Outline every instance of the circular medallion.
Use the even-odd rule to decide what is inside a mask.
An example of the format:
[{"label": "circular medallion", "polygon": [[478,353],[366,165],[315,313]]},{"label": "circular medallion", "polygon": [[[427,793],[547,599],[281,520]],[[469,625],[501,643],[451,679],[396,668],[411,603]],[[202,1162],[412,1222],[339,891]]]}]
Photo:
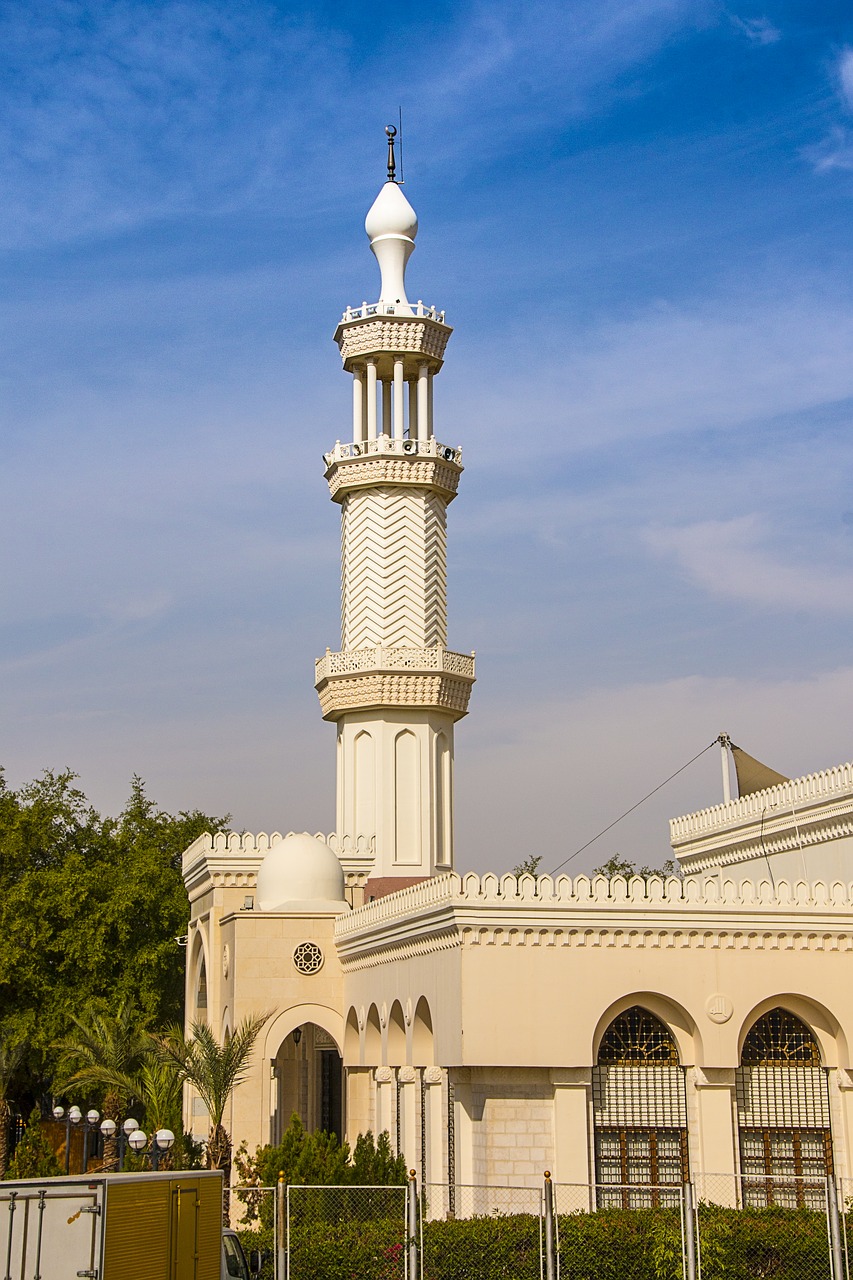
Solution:
[{"label": "circular medallion", "polygon": [[311,975],[317,973],[322,967],[324,960],[323,952],[315,942],[306,941],[297,945],[293,953],[293,965],[299,973],[305,975]]},{"label": "circular medallion", "polygon": [[707,1015],[712,1022],[719,1024],[725,1024],[733,1015],[733,1004],[725,994],[717,993],[706,999],[705,1007]]}]

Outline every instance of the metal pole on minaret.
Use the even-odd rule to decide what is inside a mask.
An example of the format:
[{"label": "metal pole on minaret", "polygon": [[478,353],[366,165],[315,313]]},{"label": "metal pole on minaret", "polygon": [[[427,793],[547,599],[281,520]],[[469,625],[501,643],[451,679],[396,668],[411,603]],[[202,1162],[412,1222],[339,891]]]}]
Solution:
[{"label": "metal pole on minaret", "polygon": [[387,127],[387,179],[366,218],[365,228],[382,275],[378,302],[347,308],[335,333],[344,368],[354,381],[352,437],[324,455],[330,492],[342,512],[342,651],[329,652],[316,663],[316,685],[324,718],[337,724],[337,838],[345,865],[358,863],[346,853],[371,847],[372,854],[364,866],[373,881],[411,880],[452,870],[453,863],[453,735],[455,722],[466,714],[474,675],[474,657],[447,649],[446,514],[462,472],[461,449],[437,441],[432,424],[432,389],[451,331],[441,311],[407,300],[405,267],[414,248],[418,219],[396,180],[395,128]]}]

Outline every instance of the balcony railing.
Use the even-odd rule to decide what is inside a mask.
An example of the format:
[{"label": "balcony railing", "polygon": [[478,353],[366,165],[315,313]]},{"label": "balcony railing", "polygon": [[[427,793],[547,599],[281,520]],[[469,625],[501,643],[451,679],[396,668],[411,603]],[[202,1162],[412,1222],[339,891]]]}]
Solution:
[{"label": "balcony railing", "polygon": [[436,671],[472,680],[474,676],[475,658],[473,654],[461,654],[439,647],[417,648],[395,648],[378,646],[339,652],[328,652],[315,663],[316,680],[337,676],[351,675],[370,670],[395,671]]},{"label": "balcony railing", "polygon": [[371,455],[399,455],[413,457],[417,456],[435,458],[460,465],[462,458],[462,449],[441,444],[433,437],[425,440],[401,439],[385,435],[381,435],[376,438],[359,442],[345,443],[337,442],[334,449],[323,455],[327,466],[339,461]]},{"label": "balcony railing", "polygon": [[358,307],[347,306],[342,315],[342,322],[346,322],[381,315],[398,315],[408,318],[414,317],[425,318],[444,324],[446,311],[439,311],[433,306],[426,306],[421,299],[407,307],[386,303],[369,304],[365,301]]}]

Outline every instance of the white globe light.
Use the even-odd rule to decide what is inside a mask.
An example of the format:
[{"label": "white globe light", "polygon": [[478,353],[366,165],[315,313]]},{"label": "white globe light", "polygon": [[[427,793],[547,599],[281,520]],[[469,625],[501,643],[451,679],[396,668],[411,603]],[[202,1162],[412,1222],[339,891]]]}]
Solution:
[{"label": "white globe light", "polygon": [[100,1129],[105,1138],[112,1138],[118,1128],[115,1121],[109,1118],[106,1118],[101,1122]]},{"label": "white globe light", "polygon": [[77,1125],[82,1119],[82,1113],[79,1107],[75,1105],[69,1108],[68,1116],[72,1124]]},{"label": "white globe light", "polygon": [[63,1106],[58,1105],[53,1108],[52,1113],[56,1121],[60,1120],[65,1114]]},{"label": "white globe light", "polygon": [[96,1109],[92,1109],[87,1112],[86,1118],[88,1123],[93,1126],[97,1124],[100,1117],[100,1113]]},{"label": "white globe light", "polygon": [[132,1130],[128,1137],[128,1141],[134,1151],[141,1151],[147,1145],[147,1135],[138,1127]]},{"label": "white globe light", "polygon": [[173,1132],[167,1129],[159,1129],[155,1135],[155,1139],[159,1148],[165,1151],[169,1150],[174,1144],[175,1140],[175,1136]]},{"label": "white globe light", "polygon": [[133,1132],[139,1128],[138,1122],[133,1117],[128,1117],[124,1122],[122,1127],[125,1134],[129,1136]]}]

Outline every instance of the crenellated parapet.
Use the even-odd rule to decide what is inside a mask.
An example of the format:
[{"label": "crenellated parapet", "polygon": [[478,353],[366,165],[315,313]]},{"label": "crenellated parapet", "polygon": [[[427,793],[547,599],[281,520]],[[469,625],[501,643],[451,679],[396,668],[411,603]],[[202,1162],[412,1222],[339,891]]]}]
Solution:
[{"label": "crenellated parapet", "polygon": [[[269,833],[228,832],[202,833],[184,852],[182,858],[182,873],[191,904],[214,889],[255,889],[257,873],[262,861],[273,845],[281,842],[282,834],[276,831]],[[370,837],[340,837],[335,833],[315,833],[315,838],[323,841],[338,857],[347,875],[356,876],[366,874],[374,862],[374,843]]]},{"label": "crenellated parapet", "polygon": [[[770,788],[671,820],[670,837],[672,847],[683,869],[690,875],[795,851],[806,852],[813,848],[829,849],[831,842],[850,841],[853,836],[853,762],[784,782]],[[849,856],[849,863],[853,868],[853,856]]]},{"label": "crenellated parapet", "polygon": [[853,951],[853,882],[762,882],[691,878],[549,877],[451,874],[406,888],[359,908],[335,922],[335,940],[345,968],[369,967],[454,946],[527,946],[766,950]]}]

